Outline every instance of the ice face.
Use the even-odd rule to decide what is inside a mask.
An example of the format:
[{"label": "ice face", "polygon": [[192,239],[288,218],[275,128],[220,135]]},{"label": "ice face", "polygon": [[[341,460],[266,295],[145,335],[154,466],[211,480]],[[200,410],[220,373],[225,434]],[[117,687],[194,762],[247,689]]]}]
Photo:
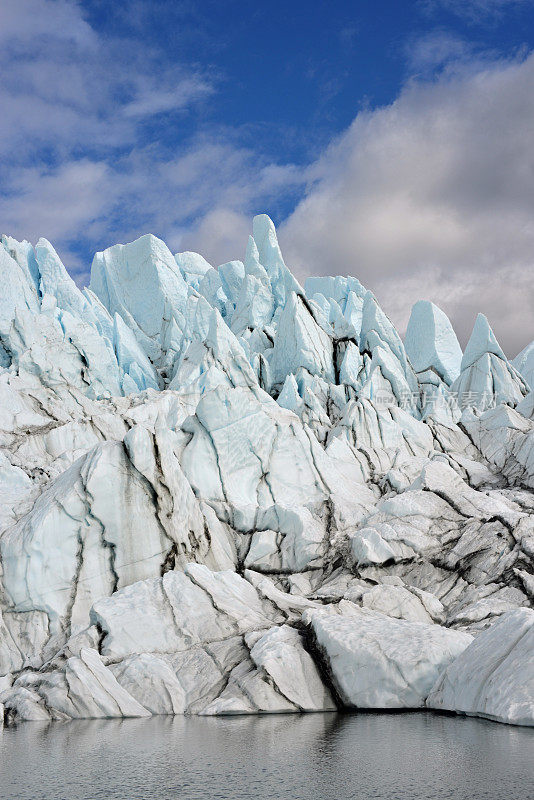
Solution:
[{"label": "ice face", "polygon": [[175,254],[174,258],[181,271],[183,276],[187,283],[197,290],[205,274],[213,267],[201,255],[193,252],[185,252]]},{"label": "ice face", "polygon": [[162,353],[162,340],[169,326],[175,321],[179,329],[183,329],[188,292],[188,286],[176,261],[164,243],[152,235],[147,235],[127,245],[117,245],[95,255],[91,272],[90,288],[99,298],[111,314],[118,313],[132,329],[146,353],[154,361]]},{"label": "ice face", "polygon": [[522,350],[511,362],[516,369],[523,377],[529,386],[531,390],[534,388],[534,340]]},{"label": "ice face", "polygon": [[462,359],[460,376],[456,379],[451,388],[459,395],[461,407],[475,405],[482,410],[500,403],[518,404],[528,394],[529,388],[526,382],[515,368],[507,359],[492,330],[486,317],[479,313]]},{"label": "ice face", "polygon": [[420,300],[413,306],[407,329],[405,339],[405,345],[408,357],[417,373],[421,373],[427,370],[434,370],[444,382],[449,385],[459,376],[461,368],[462,354],[456,335],[448,318],[438,307],[429,301]]},{"label": "ice face", "polygon": [[42,238],[36,247],[3,236],[0,247],[0,528],[0,699],[7,720],[193,713],[203,715],[327,710],[336,707],[443,708],[524,725],[534,724],[533,687],[529,684],[534,586],[533,560],[534,412],[531,344],[510,364],[481,314],[463,357],[450,322],[436,306],[426,301],[415,304],[404,342],[372,293],[351,277],[309,278],[305,292],[284,261],[272,221],[262,214],[254,219],[244,258],[213,267],[195,252],[172,255],[162,240],[150,235],[95,255],[89,289],[79,290],[51,244]]},{"label": "ice face", "polygon": [[487,319],[484,314],[478,313],[471,336],[466,347],[461,364],[462,371],[473,365],[476,361],[487,353],[493,354],[502,360],[506,362],[506,357],[495,337]]}]

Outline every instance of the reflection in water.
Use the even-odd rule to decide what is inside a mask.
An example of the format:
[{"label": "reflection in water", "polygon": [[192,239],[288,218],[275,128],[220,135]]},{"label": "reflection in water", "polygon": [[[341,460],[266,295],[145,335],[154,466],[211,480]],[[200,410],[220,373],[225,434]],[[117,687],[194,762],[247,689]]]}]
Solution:
[{"label": "reflection in water", "polygon": [[76,721],[65,723],[25,723],[0,734],[0,798],[12,800],[81,800],[114,799],[193,800],[220,798],[264,800],[340,800],[344,798],[396,800],[473,800],[533,799],[534,795],[534,731],[472,719],[423,713],[401,714],[325,714],[245,716],[222,718],[163,717],[137,720]]}]

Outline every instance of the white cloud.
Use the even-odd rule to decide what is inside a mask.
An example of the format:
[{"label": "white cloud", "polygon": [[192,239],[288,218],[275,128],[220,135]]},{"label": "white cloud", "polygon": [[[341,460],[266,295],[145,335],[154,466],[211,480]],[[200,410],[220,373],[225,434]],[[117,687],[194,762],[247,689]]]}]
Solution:
[{"label": "white cloud", "polygon": [[443,66],[451,62],[457,62],[470,58],[473,52],[473,45],[462,38],[443,30],[436,30],[412,40],[407,43],[405,50],[406,58],[411,71],[415,73],[430,71]]},{"label": "white cloud", "polygon": [[187,231],[180,241],[180,249],[187,250],[200,251],[211,264],[218,264],[237,259],[243,260],[247,241],[251,231],[251,215],[224,207],[218,207],[208,211],[198,222],[192,230]]},{"label": "white cloud", "polygon": [[125,105],[123,112],[126,117],[138,117],[157,114],[180,109],[188,106],[193,102],[202,97],[206,97],[213,93],[214,87],[205,80],[196,76],[191,76],[179,81],[177,85],[167,90],[159,90],[155,88],[152,81],[143,81],[146,85],[138,88],[137,94],[131,102]]},{"label": "white cloud", "polygon": [[[275,164],[252,149],[239,146],[239,131],[212,128],[209,134],[183,138],[174,156],[159,142],[159,132],[172,124],[174,137],[180,140],[180,117],[162,121],[161,114],[184,114],[198,103],[205,103],[216,90],[218,78],[211,70],[166,61],[152,46],[140,49],[134,39],[115,40],[109,35],[96,33],[85,20],[82,6],[70,0],[4,0],[0,33],[0,109],[0,179],[4,188],[0,200],[0,222],[3,232],[33,241],[43,235],[51,240],[80,282],[86,279],[89,264],[80,264],[74,253],[82,242],[90,251],[132,239],[150,230],[165,239],[172,248],[195,247],[221,261],[242,253],[246,243],[245,219],[303,184],[304,177],[292,166]],[[154,141],[147,137],[147,123],[153,123]]]},{"label": "white cloud", "polygon": [[54,171],[31,166],[18,171],[16,193],[0,198],[0,217],[4,231],[18,239],[26,239],[34,243],[42,236],[52,241],[64,258],[65,263],[81,284],[87,283],[89,276],[89,264],[81,263],[68,245],[83,232],[85,236],[90,235],[91,227],[110,210],[113,197],[113,180],[108,166],[103,162],[94,162],[87,159],[67,162]]},{"label": "white cloud", "polygon": [[473,23],[477,23],[497,20],[506,12],[522,6],[527,6],[532,4],[533,0],[422,0],[421,6],[430,12],[440,7],[457,15]]},{"label": "white cloud", "polygon": [[300,274],[351,273],[374,291],[401,328],[406,324],[411,304],[423,296],[433,300],[446,310],[464,341],[478,310],[486,312],[508,352],[515,352],[534,336],[534,151],[531,144],[534,127],[534,55],[521,62],[497,62],[483,68],[466,65],[431,82],[411,82],[392,105],[358,115],[350,127],[309,170],[310,185],[307,194],[281,230],[281,238],[288,261]]},{"label": "white cloud", "polygon": [[8,229],[16,236],[25,235],[25,229],[30,226],[48,238],[61,239],[71,236],[73,231],[77,231],[105,210],[103,203],[110,188],[110,177],[109,169],[104,162],[92,162],[85,159],[64,164],[56,170],[46,172],[36,168],[28,168],[20,171],[18,177],[17,194],[0,200],[0,216],[5,222]]},{"label": "white cloud", "polygon": [[[351,125],[308,170],[266,159],[257,149],[241,147],[239,129],[213,129],[183,142],[175,155],[145,137],[146,124],[158,115],[186,113],[195,104],[205,102],[217,86],[217,77],[183,65],[161,65],[155,52],[140,53],[127,39],[119,43],[96,34],[85,19],[80,4],[64,0],[3,0],[0,57],[0,178],[3,187],[0,220],[3,231],[35,241],[41,234],[52,240],[81,283],[89,270],[73,256],[82,243],[93,251],[150,231],[164,238],[172,249],[196,249],[214,263],[242,257],[252,214],[266,211],[273,216],[308,184],[306,195],[280,230],[287,261],[300,275],[351,272],[376,292],[388,312],[402,329],[412,303],[423,295],[445,308],[464,340],[478,310],[486,311],[505,347],[511,354],[533,338],[534,198],[534,57],[514,62],[474,59],[471,45],[440,30],[411,43],[411,68],[427,76],[442,72],[437,78],[409,82],[393,105],[360,113]],[[500,6],[504,3],[476,0],[470,7]]]},{"label": "white cloud", "polygon": [[93,249],[101,249],[120,241],[129,241],[148,231],[162,237],[173,250],[197,249],[215,263],[243,257],[253,214],[276,202],[279,195],[292,191],[304,180],[293,166],[282,167],[264,160],[252,151],[225,142],[200,137],[174,158],[163,158],[149,146],[136,148],[110,165],[106,160],[74,159],[63,162],[59,168],[27,167],[16,170],[16,182],[11,193],[0,200],[0,218],[4,230],[17,238],[36,239],[44,235],[53,242],[68,267],[81,283],[87,279],[88,264],[80,264],[71,251],[75,240],[90,242]]},{"label": "white cloud", "polygon": [[34,45],[39,37],[69,40],[81,46],[85,46],[95,41],[94,31],[85,20],[79,4],[70,0],[2,0],[2,10],[0,30],[0,42],[2,46],[12,48],[18,44],[30,42]]},{"label": "white cloud", "polygon": [[168,61],[152,47],[140,47],[136,39],[114,38],[113,33],[97,33],[85,19],[82,6],[73,0],[2,0],[0,32],[0,155],[4,169],[39,162],[46,165],[67,161],[74,157],[111,158],[113,149],[122,151],[139,143],[145,122],[162,113],[186,112],[207,98],[215,90],[215,76],[205,74],[199,68]]}]

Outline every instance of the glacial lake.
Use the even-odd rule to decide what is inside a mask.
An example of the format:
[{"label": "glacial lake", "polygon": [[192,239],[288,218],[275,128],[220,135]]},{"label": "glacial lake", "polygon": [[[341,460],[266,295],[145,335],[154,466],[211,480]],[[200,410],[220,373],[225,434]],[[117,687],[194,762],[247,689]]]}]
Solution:
[{"label": "glacial lake", "polygon": [[530,800],[534,797],[534,731],[480,720],[425,713],[394,714],[321,714],[218,718],[160,717],[136,720],[77,721],[50,724],[26,723],[0,732],[0,799],[5,800],[175,800],[240,800],[342,800],[346,798],[392,800]]}]

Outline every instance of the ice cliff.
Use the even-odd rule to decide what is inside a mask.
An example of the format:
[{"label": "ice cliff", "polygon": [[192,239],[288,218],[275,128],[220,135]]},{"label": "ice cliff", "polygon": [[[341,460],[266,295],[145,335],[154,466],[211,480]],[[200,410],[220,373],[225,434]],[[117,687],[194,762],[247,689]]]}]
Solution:
[{"label": "ice cliff", "polygon": [[302,287],[285,264],[271,219],[256,216],[244,259],[214,268],[195,252],[173,255],[162,241],[150,235],[95,255],[89,288],[79,291],[50,243],[42,238],[35,247],[4,236],[0,246],[0,701],[6,721],[192,713],[205,715],[363,708],[437,708],[523,725],[534,725],[534,443],[533,344],[509,362],[484,316],[479,315],[464,354],[446,315],[429,301],[415,304],[404,342],[373,296],[353,277],[310,278]]}]

